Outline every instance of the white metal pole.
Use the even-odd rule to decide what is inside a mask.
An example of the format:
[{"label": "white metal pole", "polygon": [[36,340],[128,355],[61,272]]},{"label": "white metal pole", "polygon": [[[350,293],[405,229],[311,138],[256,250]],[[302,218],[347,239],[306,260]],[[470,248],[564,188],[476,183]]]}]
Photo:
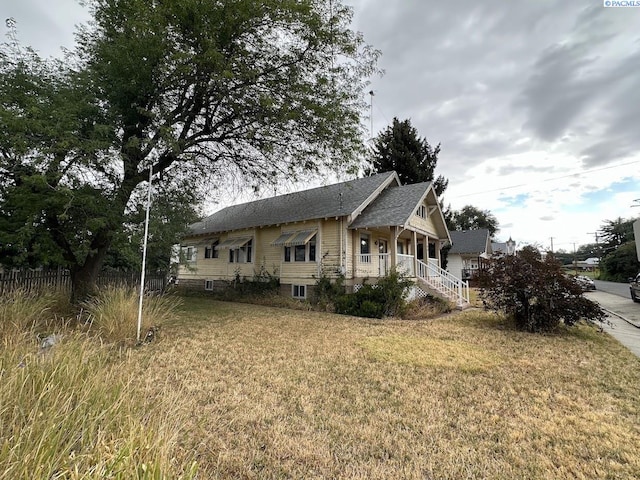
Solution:
[{"label": "white metal pole", "polygon": [[137,332],[137,342],[140,342],[142,319],[142,310],[145,282],[146,260],[148,233],[150,208],[151,202],[152,178],[152,167],[150,167],[149,178],[149,183],[147,199],[144,234],[143,247],[142,270],[141,274],[139,304],[138,309]]}]

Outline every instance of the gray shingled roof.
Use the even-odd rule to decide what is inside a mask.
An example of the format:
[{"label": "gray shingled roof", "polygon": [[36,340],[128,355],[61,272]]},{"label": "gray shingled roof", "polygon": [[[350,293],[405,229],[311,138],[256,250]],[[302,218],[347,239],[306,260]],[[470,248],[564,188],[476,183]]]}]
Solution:
[{"label": "gray shingled roof", "polygon": [[385,190],[370,204],[363,211],[350,226],[350,228],[372,228],[386,226],[405,225],[413,214],[421,199],[431,184],[429,181],[421,183],[402,186],[396,186],[390,187]]},{"label": "gray shingled roof", "polygon": [[485,252],[487,248],[487,240],[489,237],[489,231],[486,229],[480,229],[476,230],[454,231],[449,231],[451,239],[452,247],[449,252],[451,254],[480,254]]},{"label": "gray shingled roof", "polygon": [[368,198],[380,187],[387,182],[393,182],[393,177],[397,178],[395,172],[387,172],[381,174],[303,191],[250,202],[225,208],[190,226],[190,234],[199,234],[220,232],[329,217],[345,216],[351,214],[363,205]]},{"label": "gray shingled roof", "polygon": [[494,252],[501,252],[506,254],[507,252],[507,243],[505,242],[492,242],[491,244],[493,253]]}]

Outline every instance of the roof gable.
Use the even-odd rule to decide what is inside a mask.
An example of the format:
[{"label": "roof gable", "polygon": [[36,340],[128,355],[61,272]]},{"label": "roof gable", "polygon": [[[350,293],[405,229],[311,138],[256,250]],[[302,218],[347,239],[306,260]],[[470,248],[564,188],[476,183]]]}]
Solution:
[{"label": "roof gable", "polygon": [[377,196],[382,189],[392,184],[400,184],[396,172],[387,172],[381,174],[288,194],[227,207],[190,226],[190,234],[198,234],[213,233],[324,218],[355,215]]},{"label": "roof gable", "polygon": [[491,253],[491,246],[489,240],[489,231],[486,229],[479,229],[477,230],[453,231],[449,231],[451,239],[452,247],[449,252],[451,254],[474,254]]},{"label": "roof gable", "polygon": [[359,217],[358,217],[350,224],[350,228],[372,228],[393,225],[406,225],[419,204],[426,195],[428,190],[431,185],[431,182],[420,183],[401,186],[391,186],[384,190],[374,201],[369,204]]}]

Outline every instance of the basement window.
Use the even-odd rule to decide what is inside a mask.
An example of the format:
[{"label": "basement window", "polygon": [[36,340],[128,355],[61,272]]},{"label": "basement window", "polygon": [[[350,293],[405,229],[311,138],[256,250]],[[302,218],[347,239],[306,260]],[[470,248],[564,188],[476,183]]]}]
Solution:
[{"label": "basement window", "polygon": [[213,291],[213,280],[205,280],[205,287],[204,287],[206,291]]},{"label": "basement window", "polygon": [[306,297],[306,286],[304,285],[292,285],[292,297],[298,299],[305,299]]}]

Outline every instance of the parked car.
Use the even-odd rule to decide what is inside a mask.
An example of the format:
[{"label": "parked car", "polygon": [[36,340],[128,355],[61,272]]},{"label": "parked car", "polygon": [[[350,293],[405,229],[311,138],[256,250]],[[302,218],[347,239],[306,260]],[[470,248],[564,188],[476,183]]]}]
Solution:
[{"label": "parked car", "polygon": [[580,275],[576,275],[578,276],[573,277],[574,281],[580,285],[583,290],[583,291],[596,290],[596,286],[593,280],[590,278],[586,276]]},{"label": "parked car", "polygon": [[635,277],[631,277],[629,278],[630,288],[630,293],[631,297],[634,302],[640,302],[640,273],[638,273]]}]

